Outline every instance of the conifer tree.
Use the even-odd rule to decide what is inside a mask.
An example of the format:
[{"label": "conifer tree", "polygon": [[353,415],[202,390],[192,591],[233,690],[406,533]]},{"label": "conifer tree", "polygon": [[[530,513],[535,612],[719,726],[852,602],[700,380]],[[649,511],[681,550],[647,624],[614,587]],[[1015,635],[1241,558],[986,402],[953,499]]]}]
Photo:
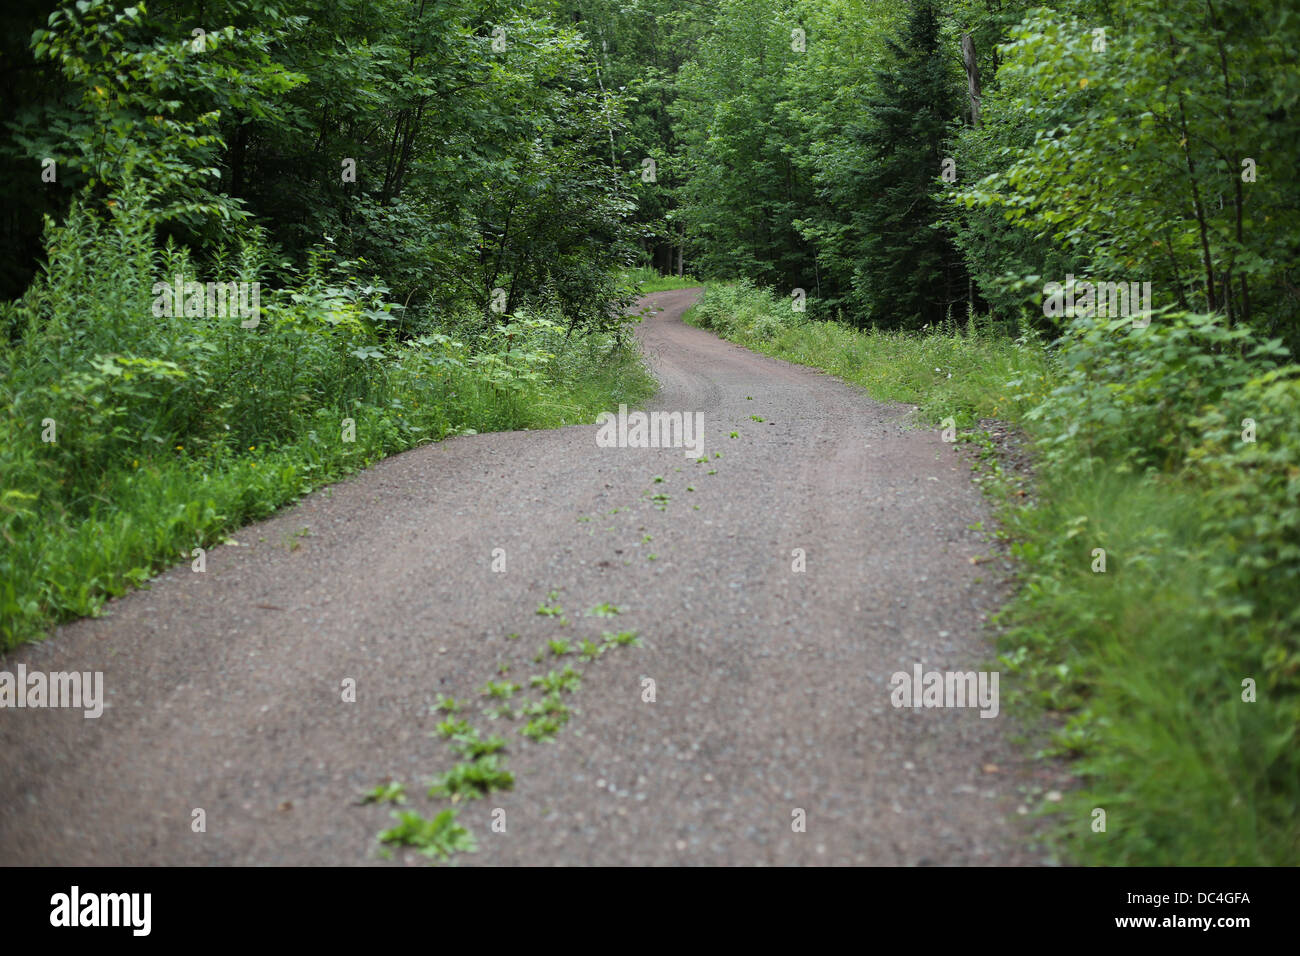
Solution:
[{"label": "conifer tree", "polygon": [[912,9],[900,36],[888,44],[890,65],[878,72],[879,95],[869,101],[869,113],[860,133],[860,159],[839,186],[846,206],[852,210],[850,237],[851,282],[855,316],[883,327],[914,328],[938,322],[966,299],[968,285],[964,267],[947,231],[935,225],[941,214],[937,193],[950,123],[961,115],[962,105],[941,44],[938,14],[933,4],[921,1]]}]

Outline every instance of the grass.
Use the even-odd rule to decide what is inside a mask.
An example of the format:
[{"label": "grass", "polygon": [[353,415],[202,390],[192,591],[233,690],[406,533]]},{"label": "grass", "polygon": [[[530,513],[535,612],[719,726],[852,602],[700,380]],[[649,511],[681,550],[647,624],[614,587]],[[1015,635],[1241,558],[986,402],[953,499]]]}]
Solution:
[{"label": "grass", "polygon": [[[191,453],[183,447],[118,459],[94,477],[82,510],[72,508],[42,491],[27,499],[18,467],[1,474],[0,531],[5,539],[0,588],[0,651],[43,636],[50,625],[73,617],[95,615],[106,600],[139,586],[168,566],[200,560],[194,549],[214,547],[235,530],[387,456],[439,438],[474,431],[552,427],[594,419],[598,412],[621,403],[635,404],[653,390],[653,382],[632,353],[618,353],[575,339],[573,349],[586,356],[569,355],[520,392],[496,391],[467,373],[434,383],[414,379],[382,407],[360,405],[349,411],[355,423],[355,442],[338,441],[339,415],[322,410],[293,437],[243,453],[221,446]],[[0,423],[0,438],[25,442],[41,456],[41,444],[17,433],[30,430],[31,421]],[[294,537],[286,547],[295,550],[300,542]],[[454,395],[446,405],[439,396]]]},{"label": "grass", "polygon": [[703,283],[691,276],[660,275],[653,267],[643,267],[622,272],[619,277],[628,285],[635,285],[641,294],[670,290],[699,287]]},{"label": "grass", "polygon": [[[1064,759],[1078,782],[1060,800],[1037,808],[1050,817],[1055,850],[1065,860],[1094,865],[1293,865],[1300,850],[1300,755],[1295,677],[1300,665],[1294,634],[1265,599],[1221,585],[1225,569],[1233,570],[1245,539],[1211,535],[1206,520],[1211,494],[1194,467],[1136,468],[1123,458],[1089,458],[1082,438],[1072,436],[1087,410],[1078,404],[1079,390],[1051,394],[1064,374],[1055,354],[1028,335],[1014,336],[975,321],[919,333],[864,331],[790,315],[788,304],[745,284],[709,288],[687,319],[749,348],[829,372],[863,387],[873,399],[912,403],[925,423],[953,419],[965,438],[992,447],[973,425],[980,419],[1000,419],[1023,428],[1039,454],[1030,497],[994,465],[983,484],[993,495],[1001,527],[993,535],[1008,543],[1017,567],[1017,593],[996,619],[999,662],[1008,709],[1047,734],[1041,756]],[[1102,425],[1113,448],[1138,442],[1131,415]],[[1127,388],[1112,374],[1094,386],[1105,396]],[[1260,514],[1282,514],[1289,504],[1259,500]],[[1097,810],[1105,810],[1106,830],[1093,828]],[[1248,701],[1250,687],[1271,689]]]},{"label": "grass", "polygon": [[[974,320],[920,333],[857,329],[837,323],[808,321],[759,292],[739,290],[716,301],[707,296],[685,313],[686,322],[709,329],[750,349],[789,361],[821,369],[865,389],[875,399],[916,405],[923,420],[936,423],[953,416],[959,425],[969,425],[979,418],[998,418],[1016,422],[1050,388],[1051,376],[1046,350],[1031,338],[1014,339]],[[1012,380],[1021,380],[1021,386],[1009,387]]]},{"label": "grass", "polygon": [[[1293,865],[1300,845],[1295,809],[1300,803],[1300,778],[1284,768],[1294,764],[1296,725],[1283,700],[1242,701],[1242,680],[1264,681],[1265,669],[1251,659],[1255,624],[1248,619],[1225,624],[1213,615],[1212,544],[1203,535],[1201,491],[1182,478],[1099,470],[1088,475],[1057,476],[1044,487],[1038,507],[1007,509],[1003,519],[1022,570],[1023,587],[1000,617],[1003,671],[1019,677],[1029,706],[1058,717],[1048,751],[1069,758],[1081,786],[1066,793],[1057,817],[1061,847],[1071,860],[1099,865]],[[1106,810],[1106,832],[1094,832],[1090,825],[1094,809]],[[1098,571],[1097,548],[1105,550],[1105,572]]]}]

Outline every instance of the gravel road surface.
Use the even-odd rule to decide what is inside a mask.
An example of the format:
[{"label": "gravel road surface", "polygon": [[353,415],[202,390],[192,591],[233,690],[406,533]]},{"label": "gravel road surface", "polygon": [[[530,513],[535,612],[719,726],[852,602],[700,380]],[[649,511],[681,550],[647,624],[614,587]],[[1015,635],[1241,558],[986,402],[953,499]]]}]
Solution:
[{"label": "gravel road surface", "polygon": [[[462,804],[461,818],[480,845],[457,864],[840,864],[941,865],[1034,863],[1017,812],[1028,773],[1012,746],[1008,713],[983,719],[976,708],[900,709],[891,706],[891,674],[988,669],[994,654],[982,621],[1000,599],[986,566],[971,562],[990,549],[968,526],[989,516],[966,461],[934,431],[907,427],[907,408],[871,402],[858,390],[818,373],[752,353],[680,322],[696,290],[650,295],[655,310],[637,333],[662,388],[648,409],[703,414],[706,464],[675,448],[598,448],[596,426],[460,437],[393,457],[250,528],[208,553],[205,574],[182,564],[107,608],[106,616],[60,627],[47,642],[9,653],[0,670],[104,672],[106,708],[98,720],[58,709],[0,711],[0,864],[426,864],[406,848],[382,860],[376,840],[393,807],[358,803],[359,794],[388,778],[405,783],[411,808],[428,817],[449,804],[425,795],[429,779],[455,763],[430,708],[441,693],[469,703],[462,717],[506,739],[515,788]],[[549,638],[581,639],[635,629],[644,646],[615,648],[589,664],[563,658],[584,672],[570,721],[549,744],[523,740],[518,720],[484,718],[480,690],[504,662],[518,684],[557,665],[531,660]],[[553,589],[563,615],[536,614]],[[616,618],[587,615],[603,603],[622,609]]]}]

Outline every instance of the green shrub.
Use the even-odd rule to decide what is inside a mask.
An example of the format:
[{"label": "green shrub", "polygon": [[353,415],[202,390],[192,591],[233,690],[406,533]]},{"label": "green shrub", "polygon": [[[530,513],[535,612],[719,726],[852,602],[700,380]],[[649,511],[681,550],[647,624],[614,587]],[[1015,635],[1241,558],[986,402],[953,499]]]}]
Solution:
[{"label": "green shrub", "polygon": [[318,249],[308,270],[285,287],[272,271],[276,258],[257,230],[246,230],[240,247],[217,255],[207,275],[214,281],[262,281],[259,322],[246,328],[239,317],[154,315],[154,283],[202,279],[186,251],[154,246],[155,219],[144,196],[127,190],[102,217],[76,205],[62,226],[47,224],[47,267],[20,300],[0,306],[0,323],[9,333],[0,351],[0,649],[37,636],[51,622],[95,612],[100,604],[235,528],[387,454],[459,433],[590,422],[599,411],[641,399],[654,384],[617,331],[571,331],[555,316],[518,312],[469,342],[436,329],[481,327],[481,318],[405,317],[380,283],[358,277],[355,264],[332,263],[328,251]]},{"label": "green shrub", "polygon": [[1137,468],[1176,469],[1201,435],[1194,421],[1203,410],[1244,385],[1253,374],[1274,364],[1274,357],[1286,354],[1278,341],[1257,342],[1246,327],[1229,328],[1222,317],[1182,313],[1155,314],[1147,328],[1136,328],[1130,318],[1107,320],[1074,318],[1057,344],[1057,385],[1046,400],[1025,415],[1036,426],[1039,448],[1049,463],[1062,459],[1075,463],[1092,459],[1127,464]]},{"label": "green shrub", "polygon": [[[1215,317],[1159,313],[1145,330],[1124,321],[1076,320],[1052,350],[1025,333],[1013,339],[985,321],[918,334],[855,330],[833,322],[787,322],[774,335],[753,316],[779,313],[771,296],[750,286],[709,286],[692,319],[754,349],[823,369],[865,387],[874,398],[915,403],[927,422],[952,417],[963,427],[987,417],[1012,421],[1027,430],[1036,459],[1033,494],[1001,501],[999,537],[1008,541],[1019,570],[1017,594],[999,616],[999,661],[1009,712],[1043,716],[1051,734],[1045,752],[1067,757],[1079,783],[1050,804],[1058,845],[1069,859],[1095,864],[1172,865],[1288,864],[1300,849],[1300,747],[1296,747],[1300,714],[1300,432],[1300,367],[1272,368],[1283,353],[1277,341],[1261,341]],[[1091,829],[1097,807],[1107,811],[1106,832]],[[1243,700],[1246,679],[1257,683],[1255,702]],[[1255,442],[1242,440],[1247,418],[1254,420]]]},{"label": "green shrub", "polygon": [[1288,684],[1291,693],[1300,695],[1300,579],[1300,435],[1295,428],[1300,419],[1300,366],[1290,365],[1264,373],[1223,398],[1194,423],[1205,437],[1189,454],[1189,463],[1206,498],[1203,519],[1206,535],[1224,544],[1218,582],[1228,616],[1250,621],[1273,635],[1263,661],[1275,690],[1280,682]]}]

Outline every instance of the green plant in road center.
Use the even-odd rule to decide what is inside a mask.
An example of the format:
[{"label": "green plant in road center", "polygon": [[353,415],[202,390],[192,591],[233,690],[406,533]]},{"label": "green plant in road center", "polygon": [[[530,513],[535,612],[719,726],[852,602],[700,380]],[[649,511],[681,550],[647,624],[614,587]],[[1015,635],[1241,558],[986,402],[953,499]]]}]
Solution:
[{"label": "green plant in road center", "polygon": [[513,789],[514,775],[502,767],[496,755],[482,757],[472,762],[458,764],[432,781],[428,792],[430,797],[449,797],[454,803],[463,799],[478,799],[490,792]]},{"label": "green plant in road center", "polygon": [[532,719],[520,730],[521,734],[537,742],[549,742],[553,740],[563,725],[563,721],[553,717],[545,716]]},{"label": "green plant in road center", "polygon": [[503,700],[507,700],[511,697],[520,689],[520,685],[506,681],[489,681],[483,687],[481,693],[485,696]]},{"label": "green plant in road center", "polygon": [[523,708],[523,714],[527,716],[552,716],[567,722],[570,709],[563,701],[561,689],[549,691],[541,700],[531,702]]},{"label": "green plant in road center", "polygon": [[506,739],[496,735],[483,739],[474,733],[454,736],[451,743],[452,749],[468,760],[475,760],[498,753],[505,749],[507,745]]},{"label": "green plant in road center", "polygon": [[624,631],[616,633],[604,632],[603,637],[606,646],[610,647],[625,646],[641,646],[640,641],[635,631]]},{"label": "green plant in road center", "polygon": [[397,781],[390,781],[380,784],[363,795],[361,803],[373,803],[386,802],[401,804],[406,802],[405,789],[403,784]]},{"label": "green plant in road center", "polygon": [[397,825],[380,833],[378,837],[380,842],[413,847],[424,856],[445,860],[457,852],[477,852],[477,843],[469,832],[456,822],[457,810],[448,808],[431,819],[427,819],[412,811],[396,811],[391,815],[399,821]]},{"label": "green plant in road center", "polygon": [[537,607],[536,614],[543,616],[553,617],[560,616],[564,611],[557,601],[557,593],[552,591],[549,598],[550,603],[543,602]]},{"label": "green plant in road center", "polygon": [[453,720],[449,719],[439,723],[435,729],[435,733],[444,739],[473,733],[473,729],[469,723],[463,719],[459,719]]},{"label": "green plant in road center", "polygon": [[461,709],[462,705],[453,698],[445,696],[439,692],[432,708],[435,711],[440,711],[449,714],[458,713]]},{"label": "green plant in road center", "polygon": [[535,675],[530,678],[530,686],[539,687],[548,692],[564,691],[572,694],[581,684],[583,674],[571,665],[567,665],[560,671],[553,670],[544,675]]}]

